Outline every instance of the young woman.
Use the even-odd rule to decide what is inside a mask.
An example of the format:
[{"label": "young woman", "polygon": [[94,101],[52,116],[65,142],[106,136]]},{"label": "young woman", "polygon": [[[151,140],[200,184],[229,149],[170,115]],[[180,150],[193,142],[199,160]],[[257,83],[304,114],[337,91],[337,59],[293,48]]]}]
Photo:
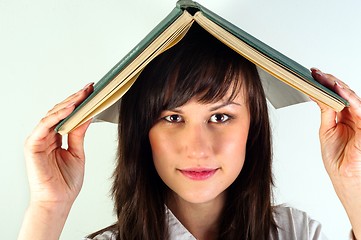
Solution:
[{"label": "young woman", "polygon": [[[255,66],[216,40],[195,25],[189,34],[178,44],[164,53],[147,66],[134,85],[122,99],[119,115],[119,135],[118,164],[114,173],[113,194],[118,221],[113,225],[88,237],[90,239],[266,239],[323,239],[320,225],[302,212],[289,208],[272,206],[272,177],[271,166],[272,160],[271,137],[266,100]],[[89,122],[68,134],[68,150],[61,149],[61,137],[54,132],[54,126],[65,117],[91,92],[93,87],[91,83],[83,89],[57,105],[44,117],[26,141],[25,152],[31,190],[31,201],[18,239],[58,239],[72,204],[81,188],[84,170],[83,140]],[[350,107],[338,113],[320,103],[322,122],[320,130],[321,147],[324,164],[340,199],[348,214],[356,238],[361,239],[361,101],[341,80],[312,68],[312,73],[315,78],[338,93],[350,102]]]}]

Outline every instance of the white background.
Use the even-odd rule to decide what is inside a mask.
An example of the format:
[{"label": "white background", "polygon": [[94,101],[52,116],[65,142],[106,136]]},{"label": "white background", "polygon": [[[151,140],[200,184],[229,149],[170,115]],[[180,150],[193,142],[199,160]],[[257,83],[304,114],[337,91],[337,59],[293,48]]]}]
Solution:
[{"label": "white background", "polygon": [[[65,0],[61,1],[49,0],[0,0],[0,63],[1,99],[0,178],[1,189],[0,208],[0,231],[3,239],[16,239],[29,196],[23,153],[23,144],[26,137],[41,118],[52,106],[88,83],[97,81],[133,47],[161,20],[174,8],[176,2],[167,0],[144,1],[140,0],[125,1],[121,0]],[[334,74],[346,82],[357,92],[361,93],[361,85],[359,76],[361,49],[361,2],[356,0],[305,0],[301,1],[289,0],[204,0],[200,3],[285,54],[308,67],[315,67]],[[284,203],[308,212],[314,218],[323,223],[325,233],[332,239],[346,239],[350,226],[346,215],[333,190],[330,182],[324,170],[320,156],[318,138],[319,110],[312,102],[271,111],[274,136],[274,173],[276,181],[275,195],[276,203]],[[86,137],[87,166],[84,186],[70,214],[61,239],[81,239],[84,235],[111,224],[114,220],[112,203],[109,197],[110,179],[114,165],[116,145],[116,125],[98,123],[91,126]]]}]

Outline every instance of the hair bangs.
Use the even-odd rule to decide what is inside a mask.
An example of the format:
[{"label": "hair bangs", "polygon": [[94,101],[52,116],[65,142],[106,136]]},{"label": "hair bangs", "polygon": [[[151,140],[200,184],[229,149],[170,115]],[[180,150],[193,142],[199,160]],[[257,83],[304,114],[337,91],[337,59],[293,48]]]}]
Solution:
[{"label": "hair bangs", "polygon": [[[192,55],[189,59],[183,59],[176,67],[169,76],[164,85],[168,87],[165,89],[162,103],[163,109],[172,109],[181,106],[191,99],[196,98],[199,102],[208,103],[219,101],[227,97],[227,100],[232,100],[239,94],[241,87],[241,72],[238,65],[235,63],[225,59],[224,61],[220,62],[216,56],[205,57]],[[195,59],[195,57],[199,57],[199,59]],[[219,62],[215,62],[217,58]]]},{"label": "hair bangs", "polygon": [[241,76],[243,65],[246,60],[238,54],[226,46],[195,23],[181,42],[162,54],[162,59],[160,65],[167,66],[168,72],[165,79],[157,79],[163,82],[161,91],[158,96],[162,96],[161,103],[163,110],[175,108],[184,104],[191,99],[194,98],[203,103],[216,102],[226,97],[230,100],[234,99],[241,90],[242,76]]}]

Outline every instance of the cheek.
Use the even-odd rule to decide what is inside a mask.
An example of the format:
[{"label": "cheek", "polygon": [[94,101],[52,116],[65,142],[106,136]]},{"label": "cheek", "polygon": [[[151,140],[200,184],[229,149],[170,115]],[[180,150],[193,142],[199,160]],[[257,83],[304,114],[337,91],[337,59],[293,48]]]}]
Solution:
[{"label": "cheek", "polygon": [[149,133],[149,139],[152,151],[153,159],[155,165],[157,165],[160,163],[164,163],[161,158],[165,158],[170,156],[170,155],[176,151],[174,141],[164,134],[161,134],[159,130],[155,128],[152,128]]},{"label": "cheek", "polygon": [[149,139],[152,151],[153,162],[157,172],[159,176],[163,181],[167,185],[171,184],[172,178],[172,173],[174,172],[175,162],[171,160],[175,158],[176,147],[173,140],[164,134],[160,133],[159,129],[155,128],[150,130],[149,135]]},{"label": "cheek", "polygon": [[248,128],[241,128],[236,129],[230,129],[229,134],[223,134],[219,136],[218,140],[218,144],[215,144],[215,154],[222,163],[223,167],[227,172],[231,178],[237,177],[242,169],[244,164],[246,153],[246,147],[248,136]]},{"label": "cheek", "polygon": [[246,147],[248,136],[248,128],[231,128],[226,131],[222,131],[222,133],[218,134],[217,137],[214,137],[214,144],[213,142],[214,149],[215,154],[224,155],[225,155],[232,159],[242,157],[246,156],[245,155]]},{"label": "cheek", "polygon": [[161,144],[161,137],[155,133],[155,131],[151,129],[149,133],[149,139],[152,151],[154,162],[155,160],[157,155],[159,155],[160,154],[157,154],[161,152],[163,147],[164,147],[164,144]]}]

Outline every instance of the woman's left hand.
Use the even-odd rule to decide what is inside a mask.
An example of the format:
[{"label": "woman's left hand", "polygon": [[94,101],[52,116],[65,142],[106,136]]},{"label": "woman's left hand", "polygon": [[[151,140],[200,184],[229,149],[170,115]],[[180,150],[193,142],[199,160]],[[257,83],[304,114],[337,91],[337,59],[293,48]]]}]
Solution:
[{"label": "woman's left hand", "polygon": [[342,203],[345,208],[352,225],[354,233],[357,239],[361,239],[361,99],[344,83],[332,75],[323,73],[317,69],[311,69],[313,77],[322,84],[334,91],[349,102],[350,106],[345,108],[340,112],[336,112],[331,108],[317,101],[321,111],[320,139],[322,156],[325,167],[330,177],[336,192]]}]

